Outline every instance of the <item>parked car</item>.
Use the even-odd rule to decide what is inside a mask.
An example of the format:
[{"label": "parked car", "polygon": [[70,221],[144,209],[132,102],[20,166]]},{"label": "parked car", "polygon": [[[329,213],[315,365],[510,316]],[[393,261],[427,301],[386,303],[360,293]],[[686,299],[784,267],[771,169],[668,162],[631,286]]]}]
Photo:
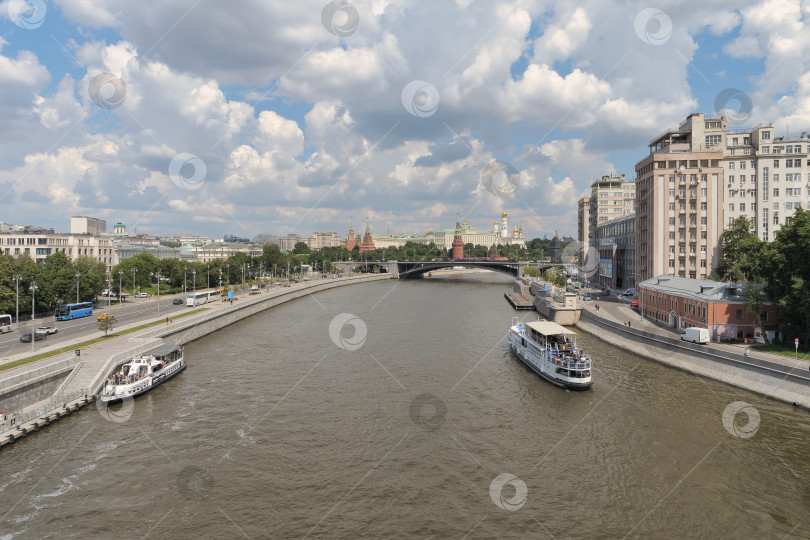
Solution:
[{"label": "parked car", "polygon": [[609,297],[611,293],[610,289],[606,288],[603,288],[601,292],[602,296]]},{"label": "parked car", "polygon": [[184,302],[182,298],[174,298],[172,302],[173,305],[180,305],[184,304]]},{"label": "parked car", "polygon": [[699,344],[704,344],[709,343],[710,339],[708,329],[695,327],[685,328],[681,336],[681,340],[688,341]]},{"label": "parked car", "polygon": [[[32,340],[32,335],[29,331],[29,333],[22,334],[19,340],[24,343],[30,343]],[[37,341],[44,340],[47,335],[46,333],[38,331],[34,332],[34,340]]]},{"label": "parked car", "polygon": [[630,307],[633,309],[639,309],[639,300],[635,299],[630,301]]},{"label": "parked car", "polygon": [[586,294],[584,297],[584,301],[591,301],[592,297],[591,298],[590,294]]},{"label": "parked car", "polygon": [[58,333],[58,329],[56,327],[52,326],[45,326],[37,328],[37,333],[42,332],[43,332],[47,335],[56,334]]},{"label": "parked car", "polygon": [[630,297],[635,296],[636,293],[635,288],[627,288],[622,294],[623,296],[627,296]]},{"label": "parked car", "polygon": [[144,292],[140,292],[135,295],[136,300],[137,299],[148,298],[148,294]]}]

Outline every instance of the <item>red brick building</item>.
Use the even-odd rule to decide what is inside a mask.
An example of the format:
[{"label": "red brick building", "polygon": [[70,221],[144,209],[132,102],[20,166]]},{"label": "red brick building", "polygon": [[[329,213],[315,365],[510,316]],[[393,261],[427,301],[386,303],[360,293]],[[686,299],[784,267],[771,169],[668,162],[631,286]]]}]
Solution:
[{"label": "red brick building", "polygon": [[[638,296],[640,307],[645,317],[679,328],[696,327],[707,328],[712,339],[742,339],[748,337],[752,338],[760,336],[757,315],[747,306],[743,293],[743,285],[738,284],[677,277],[669,275],[660,275],[638,284]],[[778,327],[778,318],[776,306],[773,302],[767,301],[761,313],[763,330],[767,332],[769,341],[775,339]]]}]

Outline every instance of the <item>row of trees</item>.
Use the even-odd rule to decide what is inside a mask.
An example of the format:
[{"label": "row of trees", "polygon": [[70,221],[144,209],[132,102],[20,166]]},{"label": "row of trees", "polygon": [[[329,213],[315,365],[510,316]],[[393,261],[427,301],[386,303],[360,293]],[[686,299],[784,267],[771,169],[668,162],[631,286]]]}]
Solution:
[{"label": "row of trees", "polygon": [[[240,252],[226,259],[214,260],[209,263],[185,262],[179,259],[160,259],[146,253],[122,260],[108,275],[104,263],[88,257],[83,257],[71,262],[64,253],[52,254],[39,264],[26,255],[17,258],[7,255],[0,255],[0,313],[15,313],[17,301],[17,281],[14,276],[19,276],[19,311],[21,315],[30,315],[32,295],[31,284],[36,282],[36,312],[51,312],[57,305],[78,301],[93,301],[108,287],[116,294],[122,292],[130,294],[147,289],[154,290],[160,273],[160,293],[169,293],[217,286],[221,283],[225,286],[252,280],[260,276],[281,276],[300,273],[305,264],[327,273],[334,272],[333,262],[352,260],[425,260],[447,258],[451,253],[432,244],[408,243],[404,246],[373,250],[360,255],[358,246],[351,251],[341,247],[329,247],[313,252],[302,242],[296,245],[292,253],[284,253],[274,244],[264,245],[262,254],[256,258]],[[514,260],[542,260],[548,248],[549,239],[533,239],[524,247],[517,245],[499,246],[498,255]],[[489,247],[466,244],[465,255],[471,257],[486,257],[490,255]]]},{"label": "row of trees", "polygon": [[[359,247],[355,246],[353,250],[337,247],[323,248],[318,251],[313,251],[303,242],[298,242],[293,251],[293,255],[307,255],[309,264],[324,261],[369,260],[426,260],[448,258],[451,254],[449,249],[442,249],[433,244],[423,244],[408,242],[403,246],[396,246],[372,250],[360,254]],[[526,243],[525,248],[517,244],[497,246],[498,256],[506,257],[512,260],[543,260],[545,255],[548,251],[550,240],[536,238]],[[468,243],[464,247],[464,253],[466,257],[490,257],[490,247]]]},{"label": "row of trees", "polygon": [[759,289],[751,284],[764,283],[767,295],[776,301],[780,320],[780,335],[789,342],[798,337],[803,343],[810,339],[810,212],[798,208],[790,221],[782,226],[773,242],[762,241],[752,232],[753,222],[742,216],[733,221],[721,236],[723,256],[716,272],[721,280],[747,284],[743,289],[748,304],[754,313],[759,313],[764,299]]},{"label": "row of trees", "polygon": [[31,311],[33,293],[31,289],[32,284],[36,283],[36,312],[51,312],[57,305],[77,301],[77,283],[79,301],[89,301],[96,297],[106,285],[106,268],[103,263],[88,257],[81,257],[72,263],[64,253],[55,253],[39,264],[26,255],[15,259],[9,255],[0,255],[0,313],[15,313],[17,301],[17,287],[19,282],[19,311],[21,315],[29,315]]}]

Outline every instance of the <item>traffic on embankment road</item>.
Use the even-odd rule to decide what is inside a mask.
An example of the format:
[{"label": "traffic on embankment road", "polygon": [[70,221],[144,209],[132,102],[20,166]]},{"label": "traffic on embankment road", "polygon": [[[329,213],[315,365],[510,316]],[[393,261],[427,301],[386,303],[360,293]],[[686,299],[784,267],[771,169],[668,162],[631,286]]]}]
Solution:
[{"label": "traffic on embankment road", "polygon": [[609,297],[598,290],[585,289],[580,296],[590,299],[582,301],[583,311],[577,327],[610,343],[627,349],[649,359],[696,374],[708,377],[796,405],[810,408],[810,365],[807,361],[757,350],[746,345],[711,342],[699,345],[681,341],[680,331],[674,327],[662,326],[644,318],[636,307],[631,306],[630,299],[617,296],[614,291]]},{"label": "traffic on embankment road", "polygon": [[[9,333],[0,334],[0,366],[36,354],[43,353],[102,335],[97,326],[97,316],[108,311],[117,318],[117,324],[111,331],[117,331],[136,324],[178,315],[187,312],[186,297],[192,291],[170,295],[152,296],[142,299],[129,297],[124,303],[108,306],[103,298],[97,302],[92,316],[66,321],[55,321],[53,316],[35,319],[33,325],[28,321],[23,321]],[[55,327],[57,332],[33,343],[20,343],[20,335],[31,331],[32,325],[35,329],[45,325]],[[271,287],[270,284],[260,291],[270,291],[282,288],[302,286],[308,283],[315,283],[321,280],[335,278],[312,278],[306,281],[302,280],[298,283],[292,282],[278,282]],[[234,298],[249,297],[251,292],[248,287],[242,289],[237,288],[234,294]],[[181,303],[175,303],[179,299]]]}]

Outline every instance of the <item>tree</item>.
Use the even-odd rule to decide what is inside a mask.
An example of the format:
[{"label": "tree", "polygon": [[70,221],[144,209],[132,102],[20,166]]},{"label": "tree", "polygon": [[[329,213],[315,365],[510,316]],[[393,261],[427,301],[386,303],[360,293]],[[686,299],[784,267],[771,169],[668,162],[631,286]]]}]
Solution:
[{"label": "tree", "polygon": [[97,318],[97,326],[100,331],[104,331],[105,338],[108,334],[108,331],[118,322],[114,315],[110,314],[104,313]]},{"label": "tree", "polygon": [[804,342],[810,337],[810,263],[810,211],[797,209],[791,219],[781,227],[769,249],[763,251],[760,257],[762,268],[767,271],[766,292],[777,301],[780,321],[780,333],[785,340],[797,337]]},{"label": "tree", "polygon": [[762,263],[761,256],[764,243],[752,232],[753,222],[744,216],[740,216],[733,221],[724,231],[721,236],[722,257],[717,269],[718,276],[727,281],[734,282],[742,282],[755,281],[762,278]]},{"label": "tree", "polygon": [[297,255],[300,254],[309,254],[311,251],[307,244],[304,242],[297,242],[294,247],[293,252],[293,253]]},{"label": "tree", "polygon": [[743,288],[743,295],[746,300],[746,305],[754,314],[756,318],[758,326],[763,336],[766,344],[770,342],[765,331],[761,315],[765,301],[764,293],[761,287],[751,283],[746,283]]}]

